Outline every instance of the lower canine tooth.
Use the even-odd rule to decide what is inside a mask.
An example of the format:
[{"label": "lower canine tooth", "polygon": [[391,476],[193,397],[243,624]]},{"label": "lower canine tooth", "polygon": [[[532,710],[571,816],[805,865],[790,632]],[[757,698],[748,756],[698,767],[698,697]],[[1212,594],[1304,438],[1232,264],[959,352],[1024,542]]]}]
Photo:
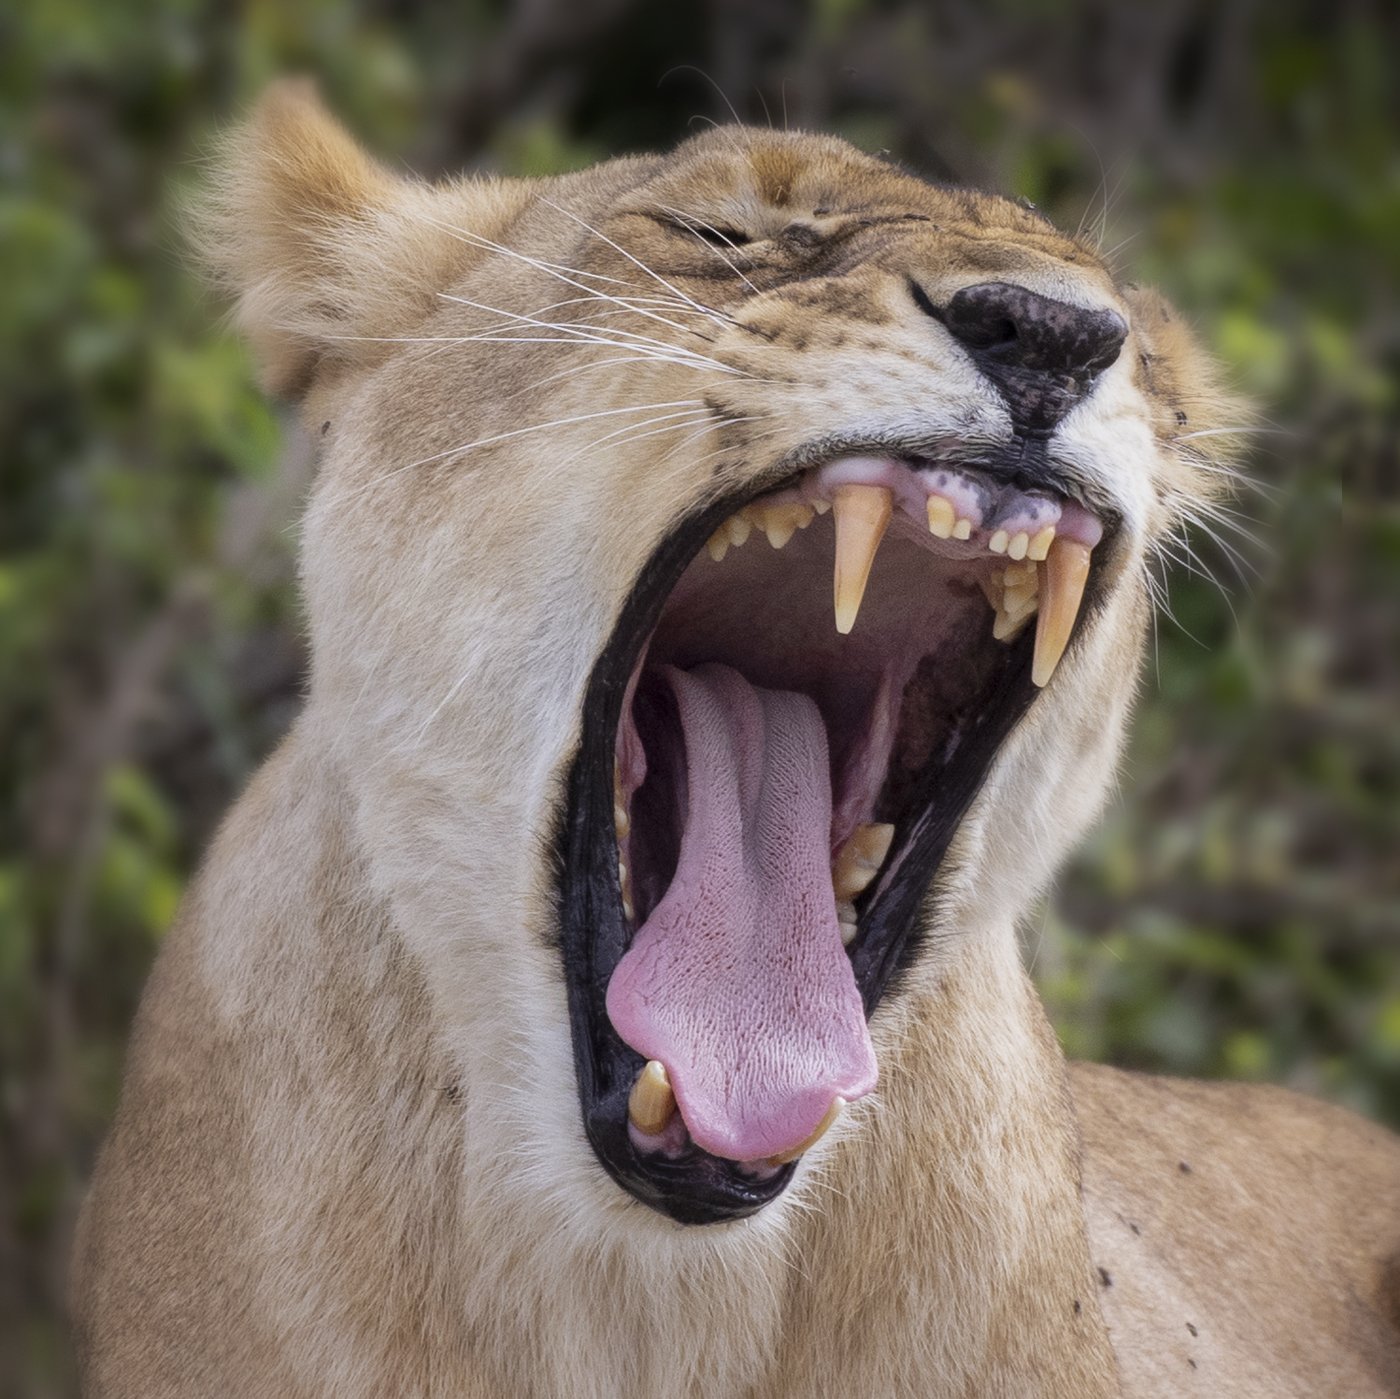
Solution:
[{"label": "lower canine tooth", "polygon": [[869,823],[861,826],[842,844],[833,864],[833,885],[838,901],[849,901],[865,890],[874,879],[888,854],[894,832],[894,825],[885,823]]},{"label": "lower canine tooth", "polygon": [[837,487],[834,501],[835,531],[836,535],[834,581],[835,624],[839,634],[849,634],[855,623],[873,562],[891,515],[893,502],[892,491],[883,487],[853,483]]},{"label": "lower canine tooth", "polygon": [[811,1135],[799,1145],[789,1150],[769,1158],[768,1165],[782,1165],[794,1160],[815,1145],[839,1117],[845,1105],[845,1100],[836,1095],[821,1121]]},{"label": "lower canine tooth", "polygon": [[675,1110],[675,1099],[665,1067],[659,1061],[649,1060],[630,1092],[628,1105],[629,1119],[639,1132],[649,1136],[658,1135],[666,1126]]},{"label": "lower canine tooth", "polygon": [[1091,549],[1078,541],[1058,536],[1050,546],[1046,560],[1040,567],[1039,609],[1032,673],[1033,684],[1042,688],[1048,683],[1065,651],[1080,608],[1091,561]]}]

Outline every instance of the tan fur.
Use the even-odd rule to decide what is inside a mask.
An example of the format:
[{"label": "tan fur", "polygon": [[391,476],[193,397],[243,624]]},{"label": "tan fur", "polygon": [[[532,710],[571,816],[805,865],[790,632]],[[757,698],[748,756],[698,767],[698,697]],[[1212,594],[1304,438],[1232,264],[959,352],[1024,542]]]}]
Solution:
[{"label": "tan fur", "polygon": [[[829,138],[722,129],[662,157],[619,161],[554,181],[409,185],[371,164],[302,89],[280,88],[230,144],[203,237],[274,389],[299,395],[325,450],[303,531],[313,673],[307,711],[224,825],[163,952],[137,1021],[122,1104],[83,1219],[77,1257],[76,1334],[91,1396],[566,1396],[570,1399],[795,1399],[799,1396],[1375,1395],[1400,1393],[1400,1148],[1383,1133],[1334,1110],[1277,1092],[1173,1083],[1066,1065],[1020,964],[1014,924],[1099,807],[1119,745],[1146,619],[1148,556],[1215,478],[1214,439],[1172,440],[1219,420],[1209,367],[1160,299],[1118,287],[1090,252],[1011,203],[928,187]],[[829,432],[988,430],[998,403],[909,302],[911,273],[936,297],[994,274],[1080,304],[1118,306],[1133,322],[1125,353],[1062,431],[1122,511],[1128,543],[1106,605],[1003,751],[958,836],[926,909],[932,936],[906,985],[873,1018],[882,1088],[805,1159],[790,1191],[750,1221],[684,1230],[630,1199],[603,1174],[582,1136],[554,927],[551,841],[587,678],[634,577],[680,514],[722,491],[772,479],[786,453]],[[746,288],[715,252],[663,225],[667,208],[778,239]],[[518,342],[531,313],[564,325],[616,326],[672,349]],[[656,317],[580,297],[582,285],[717,306],[748,330],[709,320],[682,301],[652,302]],[[818,230],[814,245],[779,236],[794,222]]]}]

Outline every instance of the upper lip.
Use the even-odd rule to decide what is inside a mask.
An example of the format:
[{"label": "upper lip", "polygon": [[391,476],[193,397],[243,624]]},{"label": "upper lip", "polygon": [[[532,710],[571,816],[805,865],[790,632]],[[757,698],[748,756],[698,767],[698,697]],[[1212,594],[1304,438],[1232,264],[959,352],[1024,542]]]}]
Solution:
[{"label": "upper lip", "polygon": [[1004,484],[1049,491],[1092,512],[1104,525],[1106,534],[1115,534],[1123,522],[1121,508],[1112,494],[1091,474],[1043,438],[1013,432],[1001,437],[970,438],[951,433],[931,432],[924,436],[905,433],[866,434],[833,433],[809,440],[783,456],[757,484],[726,498],[724,510],[712,506],[722,518],[752,499],[796,482],[808,471],[840,457],[855,455],[884,455],[913,463],[946,464],[974,469]]},{"label": "upper lip", "polygon": [[[683,1221],[707,1221],[749,1214],[781,1191],[791,1173],[788,1165],[767,1181],[741,1175],[733,1164],[696,1150],[683,1160],[645,1159],[631,1146],[626,1129],[626,1096],[641,1065],[640,1057],[619,1039],[602,1008],[608,980],[632,937],[618,898],[612,803],[612,754],[628,681],[634,664],[683,572],[721,522],[759,497],[798,482],[813,467],[860,449],[918,464],[959,463],[1003,483],[1033,485],[1095,510],[1111,538],[1120,520],[1115,509],[1076,472],[1043,453],[1028,469],[1023,442],[972,443],[939,436],[918,441],[867,435],[822,438],[789,454],[747,487],[689,512],[662,541],[637,578],[586,689],[581,740],[559,826],[561,937],[585,1129],[605,1168],[631,1193]],[[904,858],[901,867],[868,893],[861,914],[865,934],[850,953],[868,1016],[913,951],[912,924],[929,879],[980,786],[993,755],[1035,696],[1029,677],[1030,647],[1021,638],[998,703],[998,721],[968,741],[987,750],[948,772],[935,818],[901,834]]]}]

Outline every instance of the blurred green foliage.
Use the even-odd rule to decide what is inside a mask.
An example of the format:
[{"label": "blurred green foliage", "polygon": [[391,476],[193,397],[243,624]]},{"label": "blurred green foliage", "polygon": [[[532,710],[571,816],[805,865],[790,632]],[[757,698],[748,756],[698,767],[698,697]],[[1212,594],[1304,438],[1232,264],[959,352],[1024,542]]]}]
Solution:
[{"label": "blurred green foliage", "polygon": [[1278,1079],[1400,1122],[1400,728],[1396,722],[1400,564],[1400,97],[1392,73],[1400,37],[1391,7],[1361,3],[1102,3],[772,0],[659,8],[631,0],[333,4],[45,1],[0,14],[0,439],[5,442],[0,530],[0,831],[0,1377],[22,1395],[72,1392],[60,1321],[65,1254],[79,1190],[115,1101],[124,1035],[151,958],[213,823],[295,711],[303,661],[290,562],[304,452],[283,461],[283,429],[179,254],[178,213],[209,137],[278,72],[317,73],[333,106],[381,153],[430,174],[463,166],[542,174],[680,137],[698,120],[741,118],[831,129],[931,174],[1016,192],[1099,236],[1117,264],[1167,288],[1265,411],[1249,465],[1264,487],[1237,502],[1266,544],[1198,538],[1171,580],[1121,796],[1027,938],[1027,949],[1069,1052],[1167,1072]]}]

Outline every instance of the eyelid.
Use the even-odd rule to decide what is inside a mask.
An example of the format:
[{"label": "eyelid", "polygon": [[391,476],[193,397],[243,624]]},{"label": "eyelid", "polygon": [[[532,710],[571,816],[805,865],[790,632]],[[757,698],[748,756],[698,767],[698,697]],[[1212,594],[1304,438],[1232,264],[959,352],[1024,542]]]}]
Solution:
[{"label": "eyelid", "polygon": [[687,219],[680,215],[672,216],[662,216],[660,221],[675,230],[717,245],[739,247],[758,240],[742,229],[721,223],[715,224],[697,218]]}]

